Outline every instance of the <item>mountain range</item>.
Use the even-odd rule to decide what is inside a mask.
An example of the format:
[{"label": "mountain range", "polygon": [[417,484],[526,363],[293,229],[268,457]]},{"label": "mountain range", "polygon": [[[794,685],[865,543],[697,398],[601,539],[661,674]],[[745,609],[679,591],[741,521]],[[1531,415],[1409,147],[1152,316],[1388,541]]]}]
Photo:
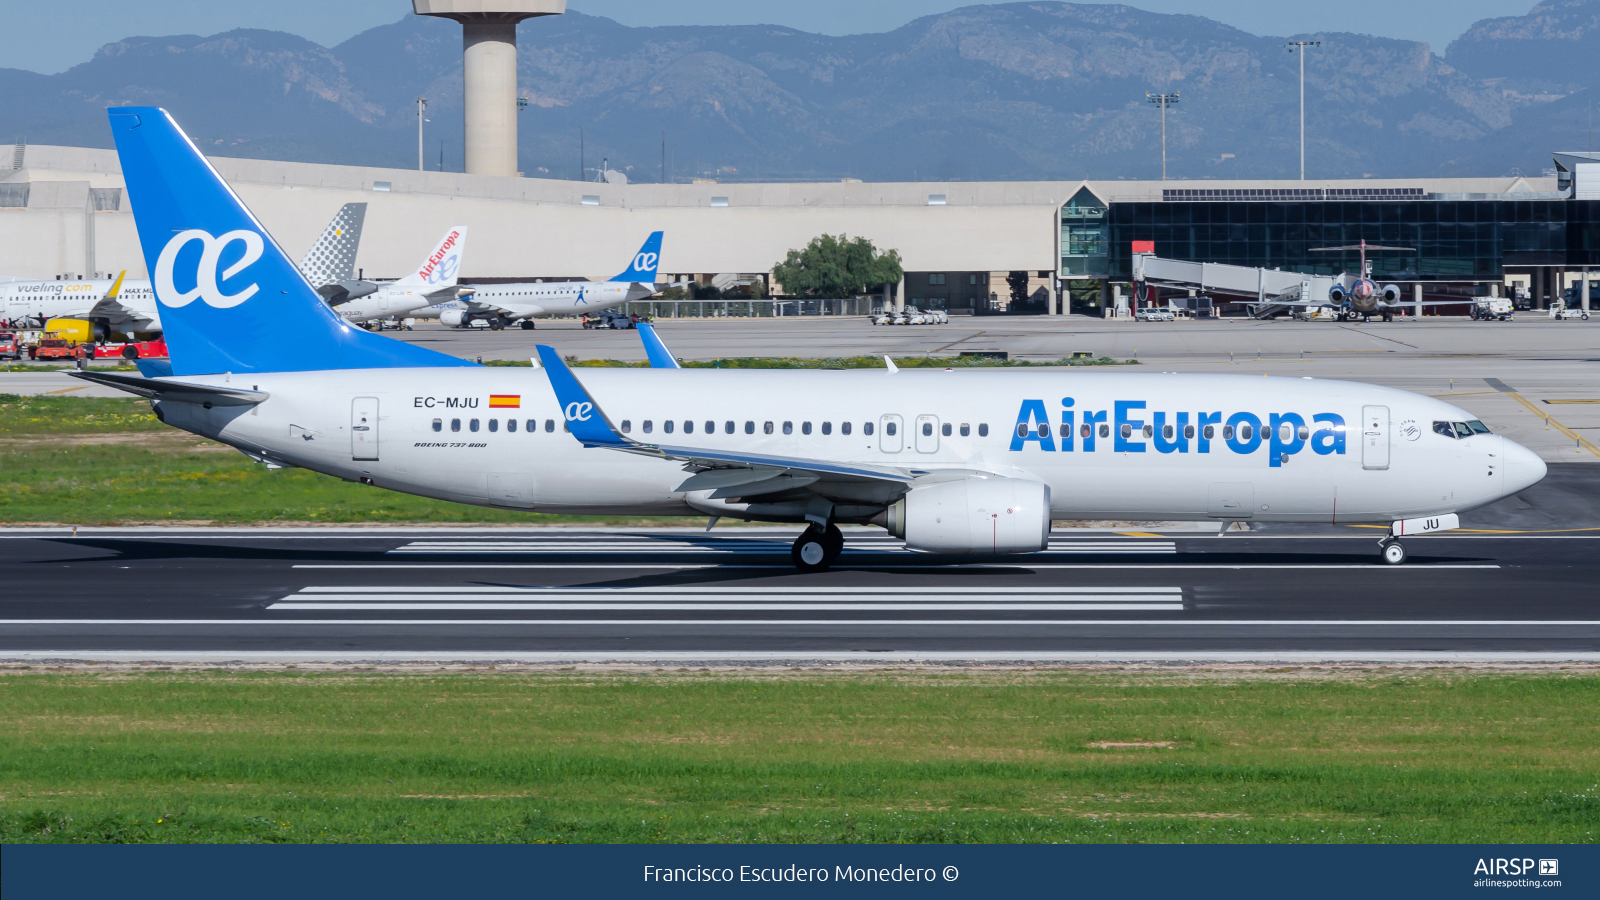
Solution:
[{"label": "mountain range", "polygon": [[[835,179],[906,180],[1116,179],[1160,176],[1161,121],[1146,93],[1179,93],[1166,121],[1168,170],[1172,178],[1289,178],[1298,175],[1299,62],[1286,40],[1320,40],[1306,58],[1307,176],[1314,178],[1535,175],[1551,166],[1549,151],[1592,148],[1591,102],[1600,81],[1600,0],[1545,0],[1522,16],[1480,20],[1438,56],[1425,44],[1354,33],[1261,37],[1202,17],[1149,13],[1130,6],[1042,2],[971,6],[917,20],[888,33],[834,37],[777,26],[629,27],[576,10],[519,25],[519,90],[531,102],[520,118],[519,162],[527,176],[571,178],[605,164],[638,181]],[[0,134],[38,143],[110,147],[105,106],[164,105],[205,151],[216,155],[394,167],[416,166],[416,97],[429,97],[426,166],[458,171],[461,164],[461,28],[453,22],[409,15],[329,48],[280,31],[238,30],[210,36],[131,37],[102,47],[89,61],[54,76],[0,68]]]}]

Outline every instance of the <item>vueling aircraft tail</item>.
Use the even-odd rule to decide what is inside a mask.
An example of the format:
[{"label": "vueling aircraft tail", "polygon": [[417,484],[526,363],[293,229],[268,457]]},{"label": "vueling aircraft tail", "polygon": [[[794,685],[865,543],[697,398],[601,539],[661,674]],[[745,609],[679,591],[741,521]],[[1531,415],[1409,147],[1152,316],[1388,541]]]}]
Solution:
[{"label": "vueling aircraft tail", "polygon": [[369,368],[466,366],[472,363],[349,326],[321,298],[268,233],[162,108],[122,107],[107,110],[158,305],[175,375]]},{"label": "vueling aircraft tail", "polygon": [[634,282],[648,284],[654,284],[658,267],[663,235],[662,231],[651,233],[632,261],[630,267],[612,280],[619,282]]}]

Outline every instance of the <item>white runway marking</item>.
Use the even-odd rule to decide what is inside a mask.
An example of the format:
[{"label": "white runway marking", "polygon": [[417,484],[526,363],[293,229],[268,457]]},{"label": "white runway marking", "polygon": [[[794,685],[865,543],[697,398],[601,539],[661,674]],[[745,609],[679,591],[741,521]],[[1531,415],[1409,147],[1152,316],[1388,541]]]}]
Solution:
[{"label": "white runway marking", "polygon": [[568,588],[473,585],[445,587],[393,586],[309,586],[268,606],[271,610],[444,610],[576,610],[741,611],[950,611],[1183,610],[1181,587],[1044,588],[1014,587],[819,587],[806,586],[761,588],[680,586],[611,588]]}]

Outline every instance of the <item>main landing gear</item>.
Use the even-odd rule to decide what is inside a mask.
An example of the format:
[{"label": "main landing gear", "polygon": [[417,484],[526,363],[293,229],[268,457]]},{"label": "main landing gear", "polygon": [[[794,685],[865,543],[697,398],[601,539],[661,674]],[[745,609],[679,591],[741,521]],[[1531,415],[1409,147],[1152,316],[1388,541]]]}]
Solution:
[{"label": "main landing gear", "polygon": [[1407,552],[1400,540],[1390,537],[1379,542],[1381,559],[1387,565],[1401,565],[1407,560]]},{"label": "main landing gear", "polygon": [[791,557],[796,567],[803,572],[816,572],[827,568],[835,561],[842,551],[844,539],[838,527],[830,523],[824,529],[812,523],[796,540],[791,551]]}]

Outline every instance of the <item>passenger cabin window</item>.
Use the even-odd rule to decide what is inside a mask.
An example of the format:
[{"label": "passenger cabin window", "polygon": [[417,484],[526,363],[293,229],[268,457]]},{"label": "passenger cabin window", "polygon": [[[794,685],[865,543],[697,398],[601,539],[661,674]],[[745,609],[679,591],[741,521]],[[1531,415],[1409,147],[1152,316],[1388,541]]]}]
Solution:
[{"label": "passenger cabin window", "polygon": [[474,418],[469,421],[469,430],[475,433],[479,431],[480,423],[478,419]]},{"label": "passenger cabin window", "polygon": [[1234,437],[1234,427],[1230,425],[1223,427],[1223,436],[1224,440],[1232,440]]},{"label": "passenger cabin window", "polygon": [[841,422],[840,429],[842,435],[850,435],[852,431],[853,426],[851,422]]},{"label": "passenger cabin window", "polygon": [[537,420],[531,419],[526,421],[526,431],[529,433],[536,433],[538,424]]},{"label": "passenger cabin window", "polygon": [[952,425],[949,423],[942,423],[941,430],[942,436],[948,437],[952,435]]},{"label": "passenger cabin window", "polygon": [[461,421],[458,417],[451,420],[451,432],[459,432],[461,429]]},{"label": "passenger cabin window", "polygon": [[808,421],[802,423],[801,428],[801,433],[804,435],[810,435],[812,432],[812,423]]},{"label": "passenger cabin window", "polygon": [[438,432],[442,431],[442,420],[437,418],[432,420],[432,429],[434,432]]},{"label": "passenger cabin window", "polygon": [[763,424],[763,433],[769,435],[774,432],[774,423],[771,421],[765,421]]},{"label": "passenger cabin window", "polygon": [[1212,440],[1215,436],[1215,426],[1211,425],[1206,425],[1203,430],[1203,437],[1207,440]]},{"label": "passenger cabin window", "polygon": [[970,435],[970,423],[961,423],[960,428],[960,436],[966,437]]},{"label": "passenger cabin window", "polygon": [[622,433],[631,433],[632,424],[630,420],[621,420],[620,429]]},{"label": "passenger cabin window", "polygon": [[925,421],[922,425],[922,436],[932,436],[933,430],[932,424]]},{"label": "passenger cabin window", "polygon": [[1091,436],[1093,428],[1090,424],[1086,423],[1081,425],[1080,430],[1080,436],[1085,439],[1087,439]]},{"label": "passenger cabin window", "polygon": [[[704,433],[709,434],[714,434],[716,430],[715,423],[714,421],[708,420],[704,424]],[[730,432],[733,429],[729,428]]]},{"label": "passenger cabin window", "polygon": [[547,419],[545,422],[545,432],[550,433],[554,431],[555,423],[553,419]]},{"label": "passenger cabin window", "polygon": [[1195,427],[1192,425],[1186,425],[1183,432],[1185,439],[1193,439],[1195,432]]},{"label": "passenger cabin window", "polygon": [[873,433],[874,429],[873,423],[869,422],[863,423],[863,434],[870,437]]},{"label": "passenger cabin window", "polygon": [[1022,438],[1026,438],[1029,433],[1029,426],[1025,423],[1019,423],[1016,427],[1017,437]]},{"label": "passenger cabin window", "polygon": [[793,431],[793,425],[792,421],[784,421],[782,427],[782,433],[786,435],[792,435]]},{"label": "passenger cabin window", "polygon": [[643,433],[652,433],[653,429],[653,420],[644,420],[642,426]]},{"label": "passenger cabin window", "polygon": [[832,423],[824,421],[821,426],[821,433],[824,435],[830,435],[832,432]]},{"label": "passenger cabin window", "polygon": [[[673,420],[664,420],[663,427],[664,432],[670,434],[674,432],[675,424]],[[647,422],[647,431],[649,430]]]},{"label": "passenger cabin window", "polygon": [[517,420],[511,419],[506,422],[507,431],[513,433],[517,431]]},{"label": "passenger cabin window", "polygon": [[[885,423],[885,431],[888,436],[893,436],[897,434],[897,424],[891,421]],[[868,427],[870,430],[870,425]]]},{"label": "passenger cabin window", "polygon": [[492,418],[488,421],[488,429],[491,433],[498,432],[499,426],[498,419]]},{"label": "passenger cabin window", "polygon": [[685,420],[683,427],[684,434],[692,434],[694,431],[694,422],[691,420]]},{"label": "passenger cabin window", "polygon": [[730,434],[735,433],[736,425],[734,421],[725,421],[725,433]]},{"label": "passenger cabin window", "polygon": [[754,434],[755,428],[755,423],[747,419],[744,430],[746,434]]},{"label": "passenger cabin window", "polygon": [[990,429],[986,423],[980,423],[978,427],[978,435],[981,437],[987,437]]}]

